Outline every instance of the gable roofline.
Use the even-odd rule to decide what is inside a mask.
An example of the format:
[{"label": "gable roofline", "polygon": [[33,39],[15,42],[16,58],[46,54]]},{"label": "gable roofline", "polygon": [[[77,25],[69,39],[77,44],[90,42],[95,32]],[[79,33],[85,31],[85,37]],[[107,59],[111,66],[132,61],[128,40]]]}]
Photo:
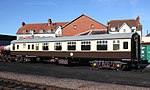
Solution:
[{"label": "gable roofline", "polygon": [[66,27],[72,23],[77,20],[81,17],[84,16],[100,24],[106,27],[108,27],[103,24],[97,21],[92,18],[91,18],[88,16],[84,14],[81,14],[81,15],[73,20],[62,27],[62,29]]},{"label": "gable roofline", "polygon": [[134,19],[124,19],[120,20],[110,20],[109,22],[121,21],[126,21],[133,20],[137,21]]},{"label": "gable roofline", "polygon": [[130,28],[128,24],[124,22],[118,29],[120,31],[121,28],[125,25],[126,25]]},{"label": "gable roofline", "polygon": [[55,28],[54,32],[56,32],[56,30],[60,27],[61,29],[61,26],[59,25]]}]

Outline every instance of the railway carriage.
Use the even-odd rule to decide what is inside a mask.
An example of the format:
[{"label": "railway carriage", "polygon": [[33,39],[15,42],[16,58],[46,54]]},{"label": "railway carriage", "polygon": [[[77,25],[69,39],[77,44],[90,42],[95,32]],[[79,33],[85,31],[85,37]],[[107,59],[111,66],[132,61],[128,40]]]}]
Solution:
[{"label": "railway carriage", "polygon": [[93,67],[104,67],[119,68],[123,69],[126,67],[130,68],[133,66],[137,66],[141,63],[140,54],[140,36],[136,33],[122,33],[120,34],[104,34],[96,35],[76,36],[59,37],[53,38],[39,38],[31,39],[19,40],[15,40],[11,42],[11,55],[20,56],[21,61],[22,60],[31,60],[31,56],[33,60],[53,60],[59,63],[60,64],[82,63],[86,63],[90,61],[91,61]]}]

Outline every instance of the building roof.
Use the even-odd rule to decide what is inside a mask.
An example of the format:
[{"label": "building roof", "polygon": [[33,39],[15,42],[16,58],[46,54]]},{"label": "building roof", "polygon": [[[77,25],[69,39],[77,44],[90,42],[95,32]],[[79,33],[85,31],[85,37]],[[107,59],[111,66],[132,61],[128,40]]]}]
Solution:
[{"label": "building roof", "polygon": [[67,27],[69,25],[80,18],[84,16],[100,24],[106,27],[105,25],[91,18],[84,14],[81,15],[73,20],[62,27],[63,28]]},{"label": "building roof", "polygon": [[136,33],[120,33],[118,34],[105,34],[91,35],[76,36],[72,36],[60,37],[49,38],[51,37],[44,38],[40,38],[30,39],[19,40],[15,40],[11,42],[12,44],[17,43],[31,43],[34,42],[32,43],[41,42],[57,42],[70,41],[74,41],[83,40],[81,41],[86,40],[102,40],[106,39],[104,40],[108,39],[112,39],[116,38],[114,39],[127,38],[132,38],[132,35],[134,34],[138,34]]},{"label": "building roof", "polygon": [[4,35],[0,34],[0,40],[6,41],[10,41],[15,40],[18,38],[16,36],[8,35]]},{"label": "building roof", "polygon": [[22,34],[24,29],[25,30],[27,31],[26,34],[30,33],[31,30],[35,30],[35,32],[33,33],[37,34],[35,33],[39,33],[40,30],[44,30],[45,34],[46,32],[47,34],[48,30],[51,30],[53,33],[55,29],[56,30],[58,27],[59,26],[63,26],[69,22],[54,22],[56,23],[51,23],[49,26],[48,23],[44,23],[30,24],[25,24],[20,28],[19,29],[16,34]]},{"label": "building roof", "polygon": [[140,19],[139,15],[136,19],[135,21],[135,19],[131,19],[119,20],[112,20],[108,22],[108,30],[111,30],[112,27],[116,28],[117,31],[125,22],[130,28],[132,27],[136,27],[138,32],[140,29],[141,31],[141,27],[142,25],[140,23],[139,19]]},{"label": "building roof", "polygon": [[91,30],[78,34],[78,36],[87,35],[92,35],[103,34],[107,34],[107,31],[105,30],[100,30],[94,29],[96,30]]},{"label": "building roof", "polygon": [[150,37],[150,33],[146,35],[146,37]]}]

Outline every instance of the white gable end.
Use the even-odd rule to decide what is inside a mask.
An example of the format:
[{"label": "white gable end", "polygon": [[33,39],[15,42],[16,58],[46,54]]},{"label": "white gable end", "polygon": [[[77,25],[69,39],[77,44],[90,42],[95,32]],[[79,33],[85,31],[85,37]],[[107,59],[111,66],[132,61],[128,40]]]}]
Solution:
[{"label": "white gable end", "polygon": [[131,28],[125,23],[123,24],[122,25],[119,29],[119,33],[128,33],[132,32]]},{"label": "white gable end", "polygon": [[55,31],[56,36],[61,36],[62,35],[62,31],[61,26],[58,26],[58,27]]}]

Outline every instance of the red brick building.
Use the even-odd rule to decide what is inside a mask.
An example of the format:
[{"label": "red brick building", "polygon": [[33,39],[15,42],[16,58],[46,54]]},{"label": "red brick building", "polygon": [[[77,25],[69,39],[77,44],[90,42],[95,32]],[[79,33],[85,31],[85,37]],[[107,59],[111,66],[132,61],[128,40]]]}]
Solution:
[{"label": "red brick building", "polygon": [[62,36],[68,36],[77,35],[85,33],[89,31],[98,31],[96,32],[101,31],[104,33],[107,33],[107,27],[99,22],[83,14],[82,15],[78,17],[64,26],[62,28]]}]

